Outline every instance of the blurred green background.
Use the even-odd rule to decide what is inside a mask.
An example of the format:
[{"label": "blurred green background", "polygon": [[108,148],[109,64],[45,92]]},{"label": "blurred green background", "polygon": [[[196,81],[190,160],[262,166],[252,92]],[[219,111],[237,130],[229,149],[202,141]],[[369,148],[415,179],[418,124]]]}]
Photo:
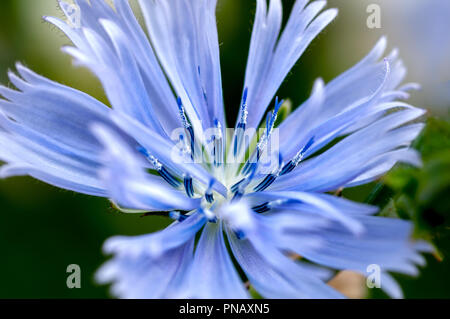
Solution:
[{"label": "blurred green background", "polygon": [[[408,80],[423,83],[424,91],[413,94],[412,104],[429,109],[430,123],[426,133],[416,145],[424,153],[425,169],[420,171],[409,168],[399,168],[382,181],[373,202],[381,206],[388,205],[384,212],[415,220],[417,227],[417,235],[431,240],[436,243],[443,261],[433,256],[427,256],[428,266],[423,269],[420,278],[398,277],[405,291],[405,296],[411,298],[450,298],[450,267],[446,256],[449,249],[448,223],[450,138],[448,122],[450,103],[448,82],[450,78],[448,38],[449,22],[435,28],[435,23],[450,20],[450,10],[437,10],[443,16],[441,21],[421,7],[427,0],[329,0],[329,7],[337,7],[340,11],[339,17],[313,43],[288,77],[278,94],[283,98],[291,98],[296,107],[309,95],[314,80],[320,76],[327,82],[354,64],[369,51],[381,35],[388,35],[390,47],[398,46],[409,70]],[[0,250],[2,254],[0,266],[0,298],[101,298],[109,296],[107,287],[95,285],[93,278],[95,271],[107,259],[101,252],[102,243],[110,236],[144,234],[164,227],[169,221],[161,217],[144,217],[121,214],[111,208],[108,201],[60,190],[27,177],[17,177],[0,181]],[[35,71],[57,81],[84,91],[107,103],[100,84],[87,70],[72,67],[70,58],[61,53],[60,46],[70,44],[63,34],[42,20],[43,15],[63,16],[55,0],[1,0],[0,5],[0,82],[8,86],[7,69],[14,69],[14,62],[20,61]],[[219,0],[218,19],[225,98],[229,123],[233,123],[240,100],[255,5],[252,0]],[[369,29],[366,24],[367,6],[373,2],[380,5],[382,16],[382,29]],[[81,266],[82,289],[68,289],[66,285],[66,269],[69,264],[77,264]],[[353,199],[365,200],[376,184],[346,191],[343,195]],[[431,50],[441,50],[445,59],[431,58],[428,52],[420,49],[435,45]],[[423,44],[438,32],[447,38],[438,37],[435,43]],[[283,1],[286,18],[294,1]],[[371,297],[385,297],[380,291],[371,291]],[[430,0],[438,5],[446,5],[447,0]],[[419,27],[425,32],[421,37],[415,30]],[[410,11],[411,4],[417,11]]]}]

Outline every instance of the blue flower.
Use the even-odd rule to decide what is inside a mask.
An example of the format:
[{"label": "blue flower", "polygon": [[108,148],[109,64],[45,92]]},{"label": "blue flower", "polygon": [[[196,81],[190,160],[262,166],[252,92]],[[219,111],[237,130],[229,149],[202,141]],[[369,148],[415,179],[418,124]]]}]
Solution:
[{"label": "blue flower", "polygon": [[[51,17],[44,18],[64,32],[75,45],[63,48],[77,63],[90,69],[100,80],[111,104],[111,108],[83,93],[46,79],[17,64],[18,75],[10,72],[9,77],[17,90],[1,87],[0,116],[0,158],[7,163],[1,169],[1,176],[29,175],[58,187],[82,193],[109,198],[122,211],[130,213],[163,212],[175,222],[161,232],[135,237],[113,237],[106,242],[104,251],[115,256],[97,272],[99,282],[111,282],[114,295],[125,298],[245,298],[250,296],[243,282],[247,280],[265,298],[338,298],[342,295],[326,284],[334,270],[351,270],[366,275],[369,265],[379,265],[382,288],[394,297],[401,297],[401,290],[388,273],[393,272],[415,275],[424,261],[419,252],[431,250],[427,244],[411,240],[412,225],[405,221],[374,216],[378,208],[330,195],[332,191],[374,181],[400,161],[419,166],[420,158],[409,146],[424,125],[412,122],[425,112],[403,102],[416,84],[401,85],[406,71],[395,50],[383,59],[386,41],[383,37],[363,60],[331,82],[316,81],[310,98],[278,125],[276,119],[283,102],[276,98],[275,107],[262,121],[283,80],[311,42],[337,15],[335,8],[323,11],[326,1],[297,0],[285,27],[281,32],[282,12],[281,0],[258,0],[239,115],[233,131],[226,129],[221,83],[218,40],[215,17],[216,0],[141,0],[140,5],[145,20],[148,38],[126,0],[115,0],[115,11],[103,1],[80,1],[77,10],[67,4],[60,3],[70,22]],[[256,132],[262,122],[262,135]],[[294,252],[303,258],[291,258]]]}]

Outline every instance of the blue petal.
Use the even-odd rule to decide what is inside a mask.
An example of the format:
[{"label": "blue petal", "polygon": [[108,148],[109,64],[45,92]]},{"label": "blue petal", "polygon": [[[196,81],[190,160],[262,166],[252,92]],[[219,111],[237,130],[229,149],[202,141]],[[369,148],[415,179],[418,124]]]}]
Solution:
[{"label": "blue petal", "polygon": [[385,154],[376,160],[379,164],[375,166],[370,170],[359,176],[355,179],[346,185],[345,187],[352,187],[369,183],[379,178],[389,171],[396,163],[400,162],[409,164],[415,166],[421,166],[421,161],[420,154],[416,151],[412,149],[405,148],[390,152]]},{"label": "blue petal", "polygon": [[161,1],[139,1],[145,20],[152,44],[161,63],[176,92],[182,100],[190,119],[194,122],[194,128],[199,126],[198,120],[202,119],[204,128],[212,128],[216,117],[224,126],[223,104],[218,40],[215,13],[216,1],[201,0],[197,1]]},{"label": "blue petal", "polygon": [[[268,216],[257,215],[251,211],[245,201],[241,201],[222,207],[219,213],[222,219],[226,222],[229,241],[234,255],[250,281],[263,296],[269,298],[314,298],[339,297],[339,294],[325,284],[322,280],[330,275],[326,270],[294,261],[285,255],[286,240],[291,240],[289,233],[293,230],[300,230],[309,226],[310,218],[304,218],[301,214],[287,216],[281,213]],[[314,246],[311,242],[315,242],[315,235],[308,238],[302,238],[304,243],[298,243],[307,250]],[[244,234],[238,239],[236,232]],[[313,229],[318,228],[310,223]]]},{"label": "blue petal", "polygon": [[[380,86],[384,80],[385,72],[385,63],[380,60],[385,50],[387,43],[386,38],[381,38],[373,49],[366,57],[353,67],[329,83],[326,88],[327,94],[327,110],[321,115],[325,118],[338,113],[347,107],[362,99],[373,94]],[[399,66],[397,59],[397,52],[393,51],[387,58],[391,65],[391,75],[385,88],[385,92],[396,88],[402,79],[401,75],[403,70]]]},{"label": "blue petal", "polygon": [[104,144],[105,148],[102,158],[103,166],[100,172],[100,176],[109,194],[109,197],[120,206],[129,209],[133,209],[150,211],[184,210],[188,211],[199,207],[201,199],[190,198],[186,196],[185,192],[171,187],[160,177],[147,173],[142,162],[142,157],[138,157],[135,151],[118,136],[111,131],[102,126],[96,125],[92,129],[101,142]]},{"label": "blue petal", "polygon": [[192,263],[195,238],[196,234],[206,222],[203,214],[195,212],[182,222],[175,222],[167,228],[159,232],[141,236],[129,237],[119,236],[108,239],[104,246],[104,251],[109,254],[115,254],[114,258],[104,265],[97,274],[97,280],[102,283],[113,282],[112,292],[116,295],[123,298],[175,298],[188,297],[188,275]]},{"label": "blue petal", "polygon": [[[332,288],[328,286],[315,276],[311,276],[310,272],[306,271],[302,268],[295,268],[299,265],[285,257],[278,259],[276,266],[271,263],[268,263],[264,256],[254,248],[249,240],[238,240],[236,236],[231,232],[227,232],[231,247],[234,255],[239,264],[256,290],[265,298],[341,298],[342,296]],[[292,270],[297,269],[294,273]]]},{"label": "blue petal", "polygon": [[102,148],[93,134],[89,131],[89,126],[93,123],[99,123],[114,131],[125,140],[131,141],[111,120],[109,116],[111,110],[100,102],[81,92],[53,82],[34,73],[21,65],[16,65],[22,79],[12,73],[9,74],[11,80],[20,91],[0,87],[0,92],[8,101],[4,100],[0,101],[0,124],[2,128],[0,140],[2,152],[1,158],[11,165],[3,169],[3,174],[8,176],[28,174],[56,186],[80,192],[98,196],[105,196],[104,187],[96,177],[96,171],[100,165],[98,156]]},{"label": "blue petal", "polygon": [[[328,219],[335,220],[339,222],[353,232],[357,234],[363,232],[363,228],[361,224],[345,211],[337,200],[333,201],[328,201],[328,197],[312,193],[287,191],[280,192],[269,192],[255,193],[247,195],[248,198],[254,198],[258,199],[262,202],[281,200],[286,200],[295,201],[291,204],[284,204],[283,209],[292,209],[302,211],[312,211],[321,216],[323,216]],[[344,207],[349,206],[344,204]]]},{"label": "blue petal", "polygon": [[215,298],[224,299],[237,298],[239,299],[248,298],[249,296],[230,258],[224,242],[222,227],[222,223],[216,224],[208,223],[205,227],[197,245],[196,251],[192,265],[190,276],[190,297],[197,298]]},{"label": "blue petal", "polygon": [[331,9],[319,14],[326,3],[325,1],[314,1],[305,8],[307,1],[303,0],[296,1],[289,20],[284,30],[280,36],[281,17],[282,9],[280,0],[272,0],[267,13],[266,1],[258,0],[257,11],[252,36],[250,51],[247,66],[245,85],[248,90],[248,103],[249,107],[248,126],[256,128],[264,114],[266,109],[285,77],[312,41],[336,16],[337,10]]},{"label": "blue petal", "polygon": [[359,176],[373,169],[381,164],[378,160],[383,159],[389,162],[390,158],[382,158],[385,154],[397,148],[409,146],[411,142],[419,133],[424,126],[420,123],[396,128],[422,115],[424,111],[415,108],[396,112],[385,117],[349,136],[318,156],[306,161],[291,173],[280,177],[271,185],[270,190],[280,190],[287,189],[305,191],[325,192],[339,188],[354,180]]},{"label": "blue petal", "polygon": [[[6,178],[14,176],[23,176],[27,175],[60,188],[94,196],[107,197],[107,192],[103,189],[103,185],[95,178],[91,178],[87,175],[83,176],[84,175],[74,172],[68,172],[67,170],[59,168],[47,163],[45,158],[41,158],[42,161],[38,167],[25,163],[8,164],[1,167],[0,170],[0,178]],[[27,156],[26,150],[20,154]],[[7,146],[11,147],[11,141],[8,141]],[[2,159],[6,159],[3,156]]]},{"label": "blue petal", "polygon": [[[77,1],[81,15],[80,26],[75,28],[56,18],[46,17],[45,19],[63,31],[72,41],[76,47],[65,47],[64,51],[75,57],[77,63],[88,67],[95,73],[102,83],[113,108],[124,112],[156,130],[162,134],[169,134],[174,129],[181,126],[176,100],[146,36],[136,19],[127,1],[117,0],[116,5],[117,13],[104,1],[96,1],[90,4],[86,1]],[[165,130],[161,131],[160,126]]]},{"label": "blue petal", "polygon": [[91,133],[86,129],[90,123],[98,122],[114,126],[109,118],[110,111],[108,107],[84,93],[49,80],[34,73],[18,63],[17,68],[23,80],[10,72],[9,75],[11,80],[21,91],[16,91],[0,86],[0,94],[10,101],[1,101],[0,108],[6,115],[21,124],[54,140],[77,149],[86,157],[90,152],[98,150],[99,144]]},{"label": "blue petal", "polygon": [[181,298],[187,296],[183,294],[186,281],[186,273],[188,273],[192,260],[195,239],[193,238],[186,243],[176,248],[167,251],[162,255],[155,257],[144,254],[138,256],[122,255],[119,254],[102,266],[102,268],[96,273],[96,278],[99,283],[108,283],[113,282],[111,292],[117,297],[131,299],[142,299]]},{"label": "blue petal", "polygon": [[[408,97],[403,88],[394,91],[403,78],[403,70],[393,53],[384,63],[378,61],[383,53],[387,42],[383,37],[368,56],[355,66],[332,81],[323,88],[316,84],[310,99],[298,108],[280,125],[280,148],[286,158],[291,158],[312,135],[315,139],[315,146],[309,150],[308,155],[313,153],[337,137],[352,132],[373,122],[378,119],[390,108],[408,106],[401,103],[397,105],[387,103],[399,98],[404,99]],[[302,131],[298,132],[295,127],[303,127]]]},{"label": "blue petal", "polygon": [[108,239],[104,246],[104,251],[109,254],[117,254],[121,256],[136,257],[143,256],[143,255],[155,258],[163,255],[168,251],[182,245],[195,236],[198,231],[202,228],[206,221],[203,214],[195,212],[182,222],[175,222],[170,226],[160,232],[145,235],[132,237],[118,236]]},{"label": "blue petal", "polygon": [[313,195],[327,202],[338,210],[342,213],[350,216],[359,215],[372,215],[378,212],[378,207],[366,204],[360,203],[355,202],[344,198],[331,195],[327,194],[315,194]]},{"label": "blue petal", "polygon": [[[393,271],[414,275],[418,272],[414,264],[422,264],[424,261],[420,255],[415,243],[411,241],[412,224],[403,220],[371,216],[354,215],[354,218],[358,220],[364,227],[365,231],[357,236],[353,235],[340,225],[336,224],[331,224],[322,229],[318,230],[318,234],[323,241],[321,247],[314,251],[310,250],[304,251],[299,247],[296,252],[302,255],[313,262],[333,268],[357,271],[367,275],[367,267],[372,264],[380,265],[382,272]],[[311,229],[311,235],[317,232]]]},{"label": "blue petal", "polygon": [[392,276],[387,273],[382,273],[380,279],[381,289],[382,289],[391,297],[396,299],[400,299],[403,298],[403,293],[401,288],[399,285]]},{"label": "blue petal", "polygon": [[[398,289],[393,281],[388,278],[387,272],[398,272],[413,275],[417,274],[416,265],[422,265],[426,262],[419,252],[426,251],[432,251],[430,245],[422,242],[415,242],[411,241],[412,223],[400,220],[369,216],[374,213],[374,208],[366,205],[353,203],[347,200],[320,193],[317,197],[327,202],[340,210],[362,226],[363,232],[351,232],[345,224],[333,223],[320,223],[320,220],[334,218],[334,215],[327,216],[308,209],[302,204],[298,206],[301,218],[316,218],[316,224],[303,225],[292,210],[298,208],[292,204],[284,204],[272,212],[262,215],[250,215],[245,219],[250,226],[245,227],[245,239],[238,240],[232,231],[236,226],[234,220],[227,215],[223,216],[231,228],[229,235],[232,249],[238,261],[251,281],[251,271],[257,272],[250,267],[255,263],[265,262],[264,269],[282,267],[282,273],[299,275],[295,268],[292,264],[285,261],[285,257],[278,249],[294,252],[317,264],[336,269],[356,271],[368,276],[368,266],[374,264],[380,267],[386,282],[384,289],[395,297],[400,297]],[[271,287],[259,282],[257,277],[255,286],[268,295],[272,294]],[[263,200],[270,200],[276,198],[284,199],[283,194],[267,193]],[[304,240],[316,241],[318,245],[305,245]],[[243,257],[256,259],[256,253],[261,256],[257,262],[247,260]],[[240,220],[245,210],[242,206],[239,212]],[[246,255],[235,247],[240,244]],[[308,197],[303,196],[302,200],[308,202]],[[283,210],[291,208],[290,212]],[[272,273],[264,276],[274,276]]]}]

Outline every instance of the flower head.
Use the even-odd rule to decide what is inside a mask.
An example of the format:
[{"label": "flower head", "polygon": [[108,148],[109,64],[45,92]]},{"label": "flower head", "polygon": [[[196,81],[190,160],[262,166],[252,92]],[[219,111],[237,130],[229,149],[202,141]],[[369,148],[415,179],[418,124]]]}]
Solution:
[{"label": "flower head", "polygon": [[[0,87],[0,137],[1,159],[8,163],[1,168],[2,177],[26,174],[56,186],[82,193],[109,198],[122,211],[132,213],[164,212],[175,223],[160,232],[136,237],[113,237],[105,245],[105,251],[115,256],[97,272],[100,282],[113,282],[112,291],[116,296],[128,298],[244,298],[250,296],[243,282],[247,280],[263,296],[269,298],[337,298],[342,296],[326,283],[335,270],[351,270],[365,274],[368,265],[377,264],[382,271],[382,288],[396,298],[402,293],[388,272],[416,274],[416,265],[424,262],[419,252],[429,250],[428,245],[410,240],[412,224],[405,221],[374,216],[377,208],[331,195],[331,191],[374,181],[400,161],[418,165],[420,158],[409,146],[422,128],[422,124],[408,124],[425,112],[401,101],[415,85],[400,86],[406,72],[395,51],[383,59],[386,41],[383,37],[363,60],[328,84],[317,79],[310,98],[278,125],[278,114],[284,103],[275,96],[284,78],[312,41],[336,17],[337,9],[323,10],[326,1],[297,0],[285,27],[281,32],[282,12],[281,0],[258,0],[239,115],[234,130],[226,129],[214,0],[141,0],[140,4],[149,36],[144,32],[126,0],[116,0],[114,10],[103,1],[76,1],[80,15],[78,23],[69,23],[49,16],[44,19],[60,28],[75,45],[63,48],[77,63],[90,69],[100,80],[111,104],[111,108],[83,93],[48,80],[17,64],[18,75],[10,73],[9,78],[18,90]],[[289,258],[292,253],[302,256],[301,260]],[[275,98],[273,111],[266,110]]]}]

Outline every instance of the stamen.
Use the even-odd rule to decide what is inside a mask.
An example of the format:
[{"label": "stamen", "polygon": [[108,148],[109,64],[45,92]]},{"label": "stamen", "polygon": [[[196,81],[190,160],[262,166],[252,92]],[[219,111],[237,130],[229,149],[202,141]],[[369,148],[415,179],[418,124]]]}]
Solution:
[{"label": "stamen", "polygon": [[245,176],[246,175],[252,170],[256,170],[256,168],[258,163],[256,161],[252,160],[248,160],[245,164],[242,170],[242,172]]},{"label": "stamen", "polygon": [[236,191],[234,194],[233,199],[232,197],[231,202],[234,202],[240,199],[244,194],[240,191]]},{"label": "stamen", "polygon": [[206,192],[205,197],[208,203],[210,203],[214,202],[214,197],[212,193],[207,193]]},{"label": "stamen", "polygon": [[213,152],[214,164],[217,168],[218,167],[223,163],[223,143],[222,128],[220,123],[217,118],[216,120],[215,118],[214,123],[216,129],[217,135],[218,136],[214,135],[214,145]]},{"label": "stamen", "polygon": [[254,189],[255,192],[263,191],[271,185],[276,179],[279,175],[282,169],[283,165],[283,159],[281,153],[279,154],[278,167],[275,172],[267,175],[261,183],[257,185]]},{"label": "stamen", "polygon": [[194,195],[194,190],[192,177],[188,176],[185,176],[184,179],[184,185],[186,192],[187,196],[192,198]]},{"label": "stamen", "polygon": [[167,182],[172,186],[175,188],[179,188],[181,184],[181,182],[174,177],[163,165],[160,170],[158,170],[159,175]]},{"label": "stamen", "polygon": [[314,142],[314,138],[313,136],[303,148],[300,152],[299,151],[293,159],[294,164],[297,165],[298,165],[303,158],[307,150],[311,147]]},{"label": "stamen", "polygon": [[182,222],[188,218],[188,216],[180,213],[181,212],[175,211],[171,211],[169,214],[169,216],[170,218],[179,222]]},{"label": "stamen", "polygon": [[270,208],[270,204],[271,203],[268,202],[264,203],[260,205],[253,207],[252,206],[252,210],[256,212],[257,213],[263,213],[268,211],[272,208]]},{"label": "stamen", "polygon": [[201,207],[197,210],[206,217],[208,221],[212,223],[216,223],[217,222],[217,218],[214,213],[211,210]]},{"label": "stamen", "polygon": [[[279,99],[280,98],[276,97],[275,106],[274,110],[271,115],[270,118],[269,122],[267,126],[269,129],[270,127],[270,132],[272,131],[276,121],[278,114],[279,110],[284,102],[284,100],[279,101]],[[269,131],[268,134],[269,136]]]},{"label": "stamen", "polygon": [[191,152],[186,144],[185,140],[184,139],[184,135],[180,133],[179,138],[180,145],[182,145],[179,150],[183,156],[187,154],[191,156],[192,158],[192,154]]},{"label": "stamen", "polygon": [[258,163],[261,157],[273,131],[274,126],[278,115],[279,110],[281,106],[284,102],[283,100],[279,101],[278,97],[276,97],[274,112],[269,112],[266,118],[266,128],[263,135],[261,137],[256,146],[256,150],[245,164],[242,170],[242,174],[247,174],[251,169],[255,169],[255,167]]},{"label": "stamen", "polygon": [[313,145],[315,139],[313,136],[302,149],[295,155],[293,159],[286,164],[283,168],[280,173],[280,176],[284,175],[288,173],[289,173],[296,168],[303,159],[304,155],[309,148]]},{"label": "stamen", "polygon": [[231,185],[231,190],[234,194],[238,189],[240,184],[244,182],[245,180],[245,178],[241,179],[239,182],[235,183],[232,187]]},{"label": "stamen", "polygon": [[264,179],[259,185],[254,188],[255,193],[256,192],[263,191],[273,183],[277,177],[277,175],[273,174],[268,174]]},{"label": "stamen", "polygon": [[147,150],[143,147],[142,146],[138,146],[137,145],[136,150],[139,152],[143,155],[148,158],[149,156],[150,158],[150,155]]},{"label": "stamen", "polygon": [[292,172],[292,170],[296,167],[294,163],[291,161],[289,161],[283,168],[280,174],[280,176],[282,176],[291,172]]},{"label": "stamen", "polygon": [[195,137],[192,125],[189,123],[186,117],[185,110],[182,101],[180,97],[178,97],[177,100],[180,116],[183,125],[189,136],[190,141],[191,155],[192,159],[194,157],[195,141]]},{"label": "stamen", "polygon": [[287,204],[292,202],[301,203],[301,201],[288,199],[282,199],[273,201],[269,202],[266,202],[260,205],[253,207],[251,209],[257,213],[262,213],[270,211],[273,208],[282,205]]},{"label": "stamen", "polygon": [[178,97],[177,99],[178,109],[180,113],[181,123],[184,125],[182,126],[186,128],[190,125],[186,117],[186,112],[184,110],[184,106],[182,100],[181,102],[181,97]]},{"label": "stamen", "polygon": [[244,232],[240,230],[236,230],[238,231],[234,231],[234,232],[236,236],[239,240],[245,239],[245,237],[246,237]]},{"label": "stamen", "polygon": [[234,146],[233,153],[235,157],[238,155],[238,151],[241,150],[242,146],[242,141],[244,133],[246,129],[247,120],[248,116],[248,107],[247,103],[248,93],[248,88],[245,88],[244,91],[242,99],[241,110],[241,116],[236,128],[234,142]]},{"label": "stamen", "polygon": [[158,159],[148,153],[148,151],[144,148],[140,146],[136,149],[143,154],[152,165],[153,167],[163,179],[173,187],[175,188],[179,188],[181,184],[181,182],[176,179],[174,175],[169,172],[158,160]]},{"label": "stamen", "polygon": [[254,166],[254,167],[248,175],[238,182],[231,187],[231,190],[234,194],[232,201],[235,201],[239,199],[245,194],[245,190],[248,185],[250,184],[254,177],[256,172],[256,166]]},{"label": "stamen", "polygon": [[208,203],[212,203],[214,202],[214,198],[212,188],[215,182],[214,178],[213,180],[212,178],[209,184],[208,188],[205,193],[205,198]]},{"label": "stamen", "polygon": [[247,99],[248,97],[248,88],[245,88],[244,91],[242,101],[241,111],[242,110],[240,123],[244,125],[244,130],[245,128],[246,123],[247,125],[248,111]]},{"label": "stamen", "polygon": [[180,97],[178,97],[177,100],[177,102],[179,110],[180,117],[184,128],[186,128],[190,125],[186,118],[184,106]]},{"label": "stamen", "polygon": [[279,110],[281,106],[284,102],[284,100],[279,101],[279,97],[276,97],[275,103],[275,107],[273,111],[274,112],[269,112],[266,118],[266,128],[265,133],[262,138],[262,142],[265,143],[267,142],[273,130],[278,114]]}]

